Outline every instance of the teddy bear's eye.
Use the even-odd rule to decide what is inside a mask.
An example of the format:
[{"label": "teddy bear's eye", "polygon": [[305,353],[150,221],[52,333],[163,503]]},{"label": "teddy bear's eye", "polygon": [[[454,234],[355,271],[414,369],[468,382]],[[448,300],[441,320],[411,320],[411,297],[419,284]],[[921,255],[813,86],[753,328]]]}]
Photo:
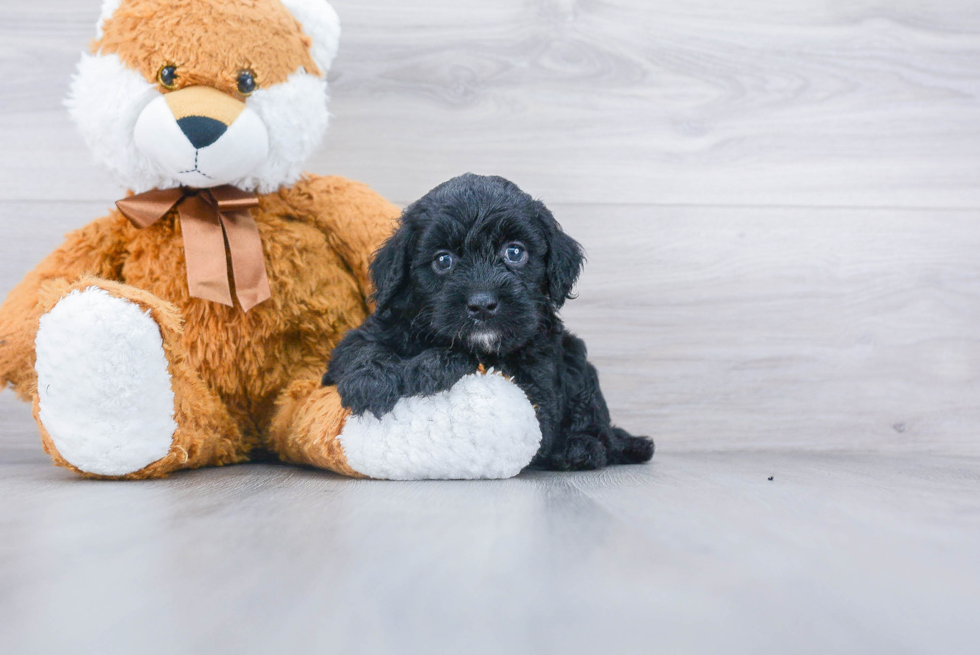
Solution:
[{"label": "teddy bear's eye", "polygon": [[168,89],[174,89],[176,85],[176,81],[179,76],[177,75],[175,66],[169,64],[164,66],[159,70],[157,78],[161,85]]},{"label": "teddy bear's eye", "polygon": [[237,88],[239,93],[244,96],[248,96],[254,92],[258,86],[255,80],[254,73],[250,70],[244,69],[239,72],[237,79]]}]

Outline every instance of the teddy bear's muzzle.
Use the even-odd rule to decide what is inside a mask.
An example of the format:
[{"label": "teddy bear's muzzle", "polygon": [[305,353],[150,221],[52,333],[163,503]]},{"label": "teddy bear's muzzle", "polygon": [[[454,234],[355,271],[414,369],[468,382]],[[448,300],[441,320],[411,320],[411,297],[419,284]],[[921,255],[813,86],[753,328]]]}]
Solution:
[{"label": "teddy bear's muzzle", "polygon": [[136,147],[168,176],[178,179],[182,185],[195,188],[208,188],[233,183],[253,173],[267,159],[269,148],[268,131],[258,115],[239,100],[210,87],[194,86],[169,93],[151,101],[141,113],[136,123],[134,134]]}]

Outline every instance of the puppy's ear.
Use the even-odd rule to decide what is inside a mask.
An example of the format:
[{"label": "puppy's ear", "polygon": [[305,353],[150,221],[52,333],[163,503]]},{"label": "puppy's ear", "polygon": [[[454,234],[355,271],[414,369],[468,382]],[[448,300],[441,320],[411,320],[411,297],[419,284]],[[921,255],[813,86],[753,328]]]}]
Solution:
[{"label": "puppy's ear", "polygon": [[373,299],[376,305],[376,312],[380,313],[391,308],[394,301],[408,286],[409,272],[416,241],[415,230],[411,224],[403,222],[397,231],[389,237],[378,251],[370,265],[370,272],[375,289]]},{"label": "puppy's ear", "polygon": [[539,219],[544,225],[548,238],[547,275],[548,293],[555,309],[559,309],[569,297],[578,278],[585,260],[583,250],[580,244],[565,233],[552,214],[541,202],[536,201]]}]

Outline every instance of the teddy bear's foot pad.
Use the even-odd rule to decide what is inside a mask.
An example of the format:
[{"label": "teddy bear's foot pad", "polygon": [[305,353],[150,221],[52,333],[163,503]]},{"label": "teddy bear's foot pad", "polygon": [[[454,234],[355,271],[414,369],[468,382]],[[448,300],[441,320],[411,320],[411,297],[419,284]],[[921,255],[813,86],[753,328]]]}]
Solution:
[{"label": "teddy bear's foot pad", "polygon": [[79,470],[97,475],[116,476],[132,473],[166,456],[170,449],[177,426],[174,420],[174,397],[160,330],[156,322],[139,306],[95,286],[66,296],[48,313],[41,318],[36,340],[39,410],[39,418],[61,456]]},{"label": "teddy bear's foot pad", "polygon": [[542,436],[534,408],[519,387],[498,373],[466,375],[449,390],[427,397],[410,397],[399,400],[392,412],[379,419],[370,414],[349,417],[339,437],[348,463],[357,472],[372,478],[400,480],[436,479],[499,479],[513,477],[529,464],[539,448]]}]

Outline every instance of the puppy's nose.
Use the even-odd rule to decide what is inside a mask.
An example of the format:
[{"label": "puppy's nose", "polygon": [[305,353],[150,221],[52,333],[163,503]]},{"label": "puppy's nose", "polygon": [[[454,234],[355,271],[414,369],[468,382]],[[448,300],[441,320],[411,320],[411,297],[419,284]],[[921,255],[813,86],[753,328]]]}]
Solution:
[{"label": "puppy's nose", "polygon": [[470,317],[476,319],[484,320],[492,316],[496,313],[498,306],[498,300],[496,296],[492,294],[484,292],[480,292],[474,294],[469,297],[467,305]]},{"label": "puppy's nose", "polygon": [[203,116],[188,116],[177,121],[178,125],[195,149],[205,148],[216,142],[228,129],[224,122]]}]

